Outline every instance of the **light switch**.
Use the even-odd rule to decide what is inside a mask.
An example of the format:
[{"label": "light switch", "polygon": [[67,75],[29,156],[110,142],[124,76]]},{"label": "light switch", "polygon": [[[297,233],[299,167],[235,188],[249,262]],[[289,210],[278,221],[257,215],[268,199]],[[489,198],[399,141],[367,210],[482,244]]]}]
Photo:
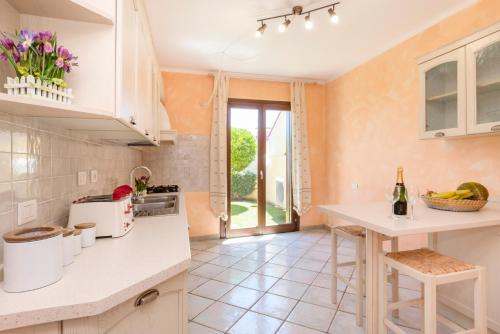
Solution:
[{"label": "light switch", "polygon": [[92,183],[96,183],[98,180],[98,171],[96,170],[91,170],[90,175],[90,182]]},{"label": "light switch", "polygon": [[22,225],[30,222],[36,219],[37,217],[37,201],[35,200],[29,200],[31,201],[21,202],[23,203],[18,203],[18,225]]},{"label": "light switch", "polygon": [[82,186],[86,184],[87,180],[87,172],[81,171],[82,172],[78,172],[78,186]]}]

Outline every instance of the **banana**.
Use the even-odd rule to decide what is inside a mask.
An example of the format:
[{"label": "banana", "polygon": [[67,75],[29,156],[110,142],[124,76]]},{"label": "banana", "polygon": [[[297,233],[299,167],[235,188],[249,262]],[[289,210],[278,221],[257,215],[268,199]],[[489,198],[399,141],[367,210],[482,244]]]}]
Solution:
[{"label": "banana", "polygon": [[456,195],[456,192],[454,191],[449,191],[451,192],[446,192],[436,193],[432,195],[433,198],[448,199]]},{"label": "banana", "polygon": [[454,196],[447,198],[450,200],[457,200],[461,198],[460,195],[454,195]]},{"label": "banana", "polygon": [[458,195],[465,195],[470,193],[471,194],[473,193],[469,190],[467,189],[465,190],[457,190],[454,192]]}]

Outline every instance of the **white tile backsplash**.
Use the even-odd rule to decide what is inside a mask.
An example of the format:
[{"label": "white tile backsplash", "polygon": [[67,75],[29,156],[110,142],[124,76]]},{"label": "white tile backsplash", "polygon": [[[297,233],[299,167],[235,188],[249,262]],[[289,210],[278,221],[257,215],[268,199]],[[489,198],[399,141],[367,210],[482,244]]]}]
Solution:
[{"label": "white tile backsplash", "polygon": [[[133,167],[142,163],[142,152],[125,146],[99,145],[86,140],[83,134],[65,131],[45,125],[36,119],[15,117],[0,112],[0,263],[3,263],[3,234],[17,227],[17,203],[35,198],[38,202],[38,219],[27,225],[53,224],[66,225],[68,216],[70,203],[77,198],[88,195],[111,193],[116,186],[129,182],[129,172]],[[98,170],[99,176],[97,183],[88,183],[84,186],[77,186],[77,171],[89,172],[92,168]]]}]

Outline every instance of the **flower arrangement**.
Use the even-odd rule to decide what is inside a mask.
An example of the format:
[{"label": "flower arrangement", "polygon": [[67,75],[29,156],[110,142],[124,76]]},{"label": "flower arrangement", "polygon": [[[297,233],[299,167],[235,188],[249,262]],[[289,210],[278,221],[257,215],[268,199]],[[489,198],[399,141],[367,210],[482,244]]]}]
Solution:
[{"label": "flower arrangement", "polygon": [[64,79],[65,74],[71,72],[73,67],[78,65],[76,62],[77,58],[64,46],[58,45],[57,34],[48,31],[32,32],[24,28],[20,32],[16,32],[12,37],[3,32],[0,41],[0,59],[10,62],[14,69],[18,78],[31,76],[42,81],[54,84],[61,87],[68,86]]},{"label": "flower arrangement", "polygon": [[138,195],[143,195],[147,193],[147,188],[149,183],[150,177],[148,176],[142,176],[139,178],[135,178],[135,194]]}]

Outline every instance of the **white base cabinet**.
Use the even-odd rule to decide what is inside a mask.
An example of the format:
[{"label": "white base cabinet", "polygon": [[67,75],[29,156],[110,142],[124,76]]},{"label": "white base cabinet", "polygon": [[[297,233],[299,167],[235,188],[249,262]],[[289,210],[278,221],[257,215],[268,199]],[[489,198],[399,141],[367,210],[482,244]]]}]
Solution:
[{"label": "white base cabinet", "polygon": [[140,333],[157,334],[187,334],[187,272],[184,272],[126,301],[99,315],[67,320],[5,331],[1,334],[136,334]]}]

